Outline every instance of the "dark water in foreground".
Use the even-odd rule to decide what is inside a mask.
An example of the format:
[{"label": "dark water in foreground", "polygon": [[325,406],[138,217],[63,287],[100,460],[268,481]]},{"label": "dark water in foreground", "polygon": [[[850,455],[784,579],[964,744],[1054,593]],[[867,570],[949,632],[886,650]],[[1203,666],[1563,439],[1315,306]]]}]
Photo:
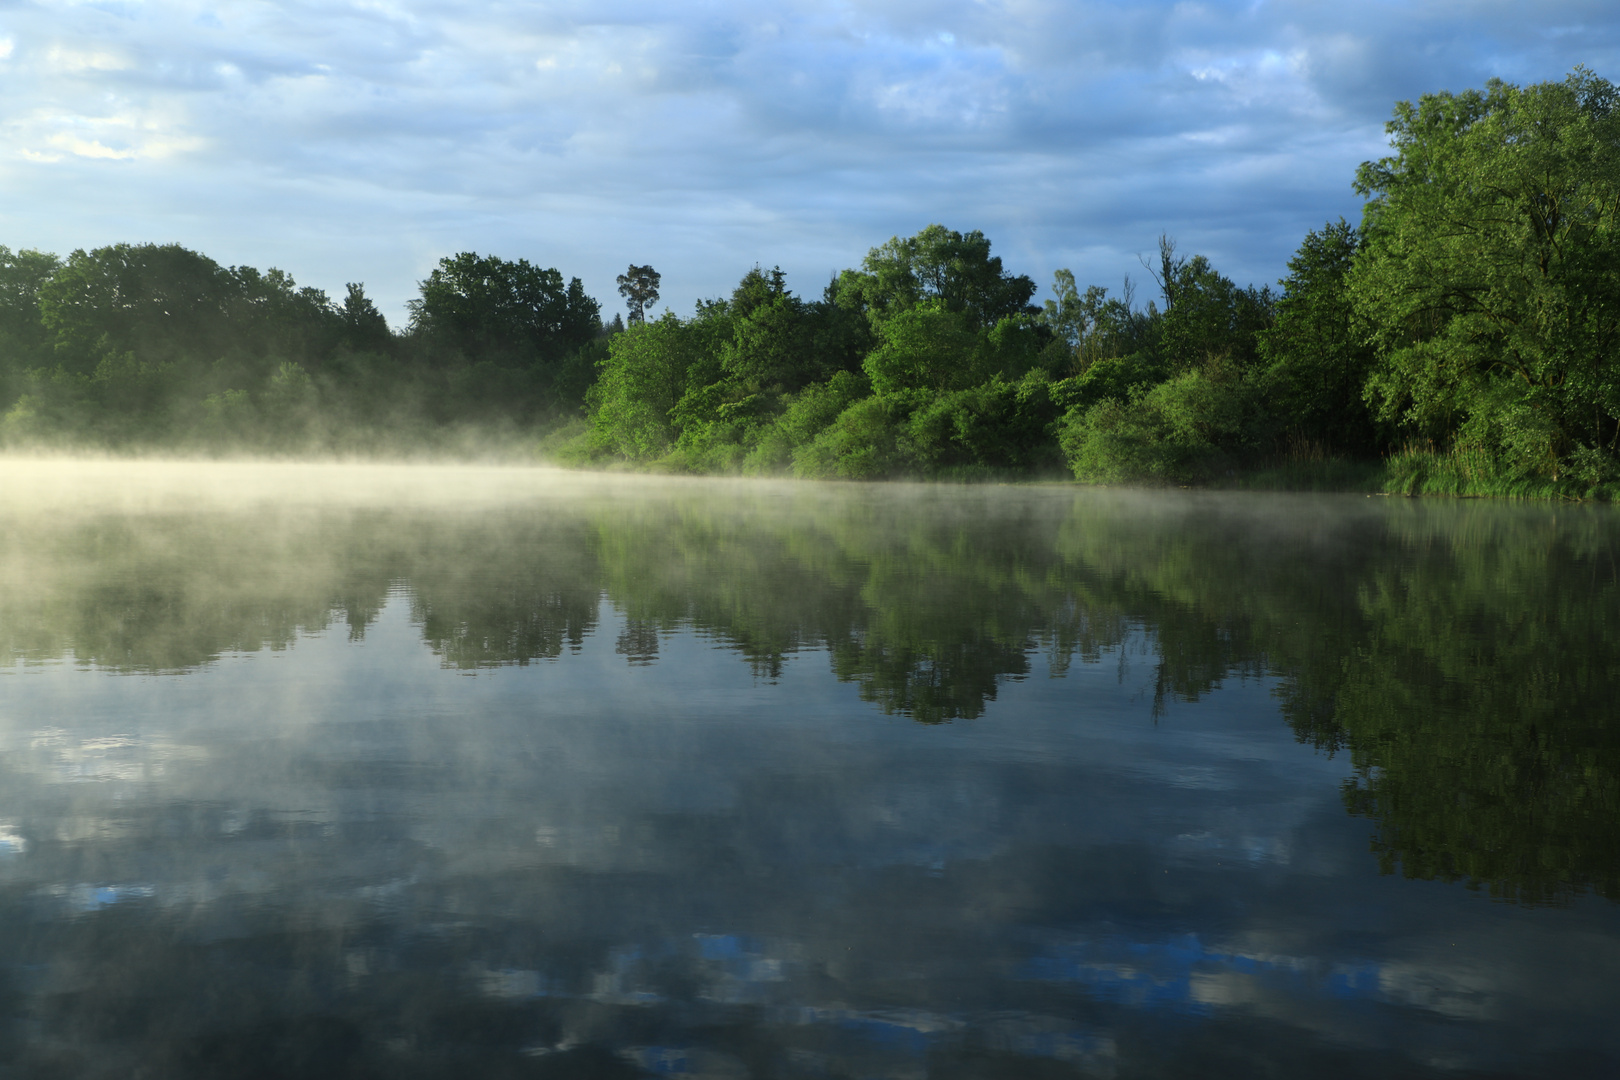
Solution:
[{"label": "dark water in foreground", "polygon": [[1133,496],[1101,492],[549,481],[545,475],[315,480],[285,469],[260,499],[249,476],[182,497],[99,473],[0,494],[0,1077],[1163,1077],[1614,1076],[1620,1068],[1620,516],[1606,510],[1352,498]]}]

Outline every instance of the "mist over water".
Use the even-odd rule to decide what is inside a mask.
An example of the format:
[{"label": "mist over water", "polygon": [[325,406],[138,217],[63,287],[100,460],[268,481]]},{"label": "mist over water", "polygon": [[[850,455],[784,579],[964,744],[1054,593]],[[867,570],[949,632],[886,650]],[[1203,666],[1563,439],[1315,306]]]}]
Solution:
[{"label": "mist over water", "polygon": [[1017,488],[662,480],[512,468],[7,461],[0,494],[0,1059],[27,1076],[894,1076],[1611,1075],[1620,1059],[1612,1021],[1620,981],[1620,749],[1612,709],[1620,673],[1620,517],[1603,507]]}]

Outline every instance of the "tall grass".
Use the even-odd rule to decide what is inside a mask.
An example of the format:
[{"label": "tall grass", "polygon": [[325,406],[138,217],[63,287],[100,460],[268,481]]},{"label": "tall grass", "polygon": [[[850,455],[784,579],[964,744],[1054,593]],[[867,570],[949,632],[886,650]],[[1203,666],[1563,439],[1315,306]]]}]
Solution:
[{"label": "tall grass", "polygon": [[1524,499],[1546,499],[1620,501],[1620,483],[1509,473],[1487,449],[1473,445],[1460,445],[1444,451],[1418,444],[1409,444],[1384,459],[1382,489],[1391,494]]},{"label": "tall grass", "polygon": [[1378,492],[1383,490],[1383,471],[1380,463],[1335,455],[1323,442],[1295,436],[1289,438],[1281,451],[1235,476],[1227,486],[1243,489],[1318,492]]}]

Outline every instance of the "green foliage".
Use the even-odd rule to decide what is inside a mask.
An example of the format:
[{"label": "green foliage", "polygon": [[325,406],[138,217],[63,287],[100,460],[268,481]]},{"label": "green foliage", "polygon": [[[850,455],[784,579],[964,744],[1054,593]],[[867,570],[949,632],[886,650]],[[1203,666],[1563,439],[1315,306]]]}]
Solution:
[{"label": "green foliage", "polygon": [[877,326],[895,314],[934,300],[946,311],[963,315],[967,326],[987,330],[1005,317],[1039,313],[1029,302],[1037,289],[1031,278],[1004,272],[1000,258],[990,255],[990,241],[978,230],[963,234],[934,223],[908,239],[896,237],[867,254],[860,271],[844,270],[835,281],[834,293],[840,305],[866,313]]},{"label": "green foliage", "polygon": [[207,257],[176,245],[118,245],[74,253],[37,291],[41,323],[52,340],[54,364],[71,373],[91,374],[106,356],[133,353],[149,364],[212,360],[229,355],[255,360],[279,354],[318,354],[329,349],[344,330],[342,319],[319,290],[298,287],[292,278],[277,269],[262,273],[251,267],[224,268]]},{"label": "green foliage", "polygon": [[1166,367],[1175,374],[1217,363],[1247,369],[1255,362],[1258,336],[1269,326],[1274,301],[1268,289],[1240,288],[1215,270],[1205,256],[1177,257],[1173,242],[1164,236],[1160,242],[1161,267],[1159,278],[1166,306],[1158,328],[1158,348]]},{"label": "green foliage", "polygon": [[362,283],[347,283],[345,300],[338,311],[343,325],[342,338],[344,346],[355,351],[382,351],[390,347],[391,335],[385,318],[366,295]]},{"label": "green foliage", "polygon": [[52,342],[40,319],[39,294],[42,287],[60,268],[60,260],[54,255],[26,249],[14,252],[0,244],[0,396],[0,401],[9,401],[17,391],[18,380],[28,370],[49,365]]},{"label": "green foliage", "polygon": [[1164,380],[1167,372],[1154,354],[1138,352],[1123,357],[1099,359],[1089,364],[1081,374],[1064,379],[1054,384],[1051,391],[1054,399],[1061,402],[1067,410],[1083,410],[1106,399],[1127,400],[1135,393],[1149,388]]},{"label": "green foliage", "polygon": [[669,451],[679,434],[671,413],[686,394],[688,370],[703,359],[705,338],[702,325],[684,322],[667,310],[659,320],[633,325],[610,339],[606,358],[587,400],[592,412],[592,447],[627,461],[647,461]]},{"label": "green foliage", "polygon": [[1206,482],[1231,472],[1246,453],[1266,440],[1268,418],[1254,384],[1229,369],[1210,371],[1195,368],[1132,395],[1127,402],[1112,397],[1085,408],[1074,407],[1064,418],[1059,437],[1064,455],[1076,478],[1093,482],[1182,483]]},{"label": "green foliage", "polygon": [[412,332],[427,338],[446,355],[458,353],[470,358],[512,367],[555,363],[589,343],[600,331],[599,304],[585,294],[578,277],[565,282],[559,270],[538,268],[522,258],[515,262],[466,252],[444,258],[420,285],[420,297],[410,303]]},{"label": "green foliage", "polygon": [[1093,285],[1080,294],[1071,270],[1061,269],[1055,272],[1052,290],[1056,298],[1045,302],[1040,321],[1054,337],[1047,348],[1053,359],[1049,366],[1061,375],[1085,373],[1099,363],[1139,352],[1148,346],[1155,320],[1148,313],[1136,311],[1133,306],[1134,291],[1127,277],[1123,297],[1109,298],[1107,288]]},{"label": "green foliage", "polygon": [[[613,441],[599,436],[586,453],[607,453],[647,463],[659,457],[659,467],[682,471],[723,472],[785,468],[794,444],[787,431],[773,427],[800,392],[847,374],[855,359],[849,314],[828,302],[807,303],[789,291],[780,268],[767,273],[756,266],[746,274],[728,299],[701,303],[694,318],[674,329],[679,320],[670,322],[666,332],[686,334],[681,395],[665,412],[668,423],[633,454],[611,450]],[[593,399],[598,419],[632,414],[628,399],[641,392],[620,381],[602,388]],[[614,406],[605,415],[601,404]]]},{"label": "green foliage", "polygon": [[794,475],[807,478],[874,480],[916,473],[918,462],[904,438],[906,425],[912,411],[927,398],[925,394],[914,393],[864,397],[843,410],[833,422],[810,442],[793,453]]},{"label": "green foliage", "polygon": [[785,399],[786,411],[768,428],[762,432],[756,445],[743,462],[745,471],[755,474],[767,474],[788,471],[793,465],[794,451],[810,443],[856,401],[868,397],[872,389],[867,377],[840,370],[824,383],[813,383],[797,394]]},{"label": "green foliage", "polygon": [[1494,80],[1482,91],[1426,95],[1416,105],[1401,102],[1389,127],[1395,154],[1360,167],[1356,188],[1369,197],[1365,217],[1366,243],[1348,278],[1355,309],[1373,328],[1379,361],[1366,389],[1381,418],[1443,445],[1456,440],[1483,446],[1510,475],[1559,477],[1574,470],[1593,483],[1611,472],[1620,437],[1620,374],[1611,361],[1620,339],[1620,98],[1612,84],[1580,68],[1564,81],[1521,88]]},{"label": "green foliage", "polygon": [[861,480],[900,476],[989,476],[1039,472],[1061,464],[1049,430],[1060,413],[1045,372],[1037,368],[1015,384],[995,375],[983,383],[937,394],[919,390],[903,390],[857,399],[809,442],[802,442],[792,456],[796,476]]},{"label": "green foliage", "polygon": [[895,313],[880,325],[878,346],[862,361],[875,393],[887,394],[913,390],[944,391],[963,389],[988,374],[983,339],[964,313],[950,311],[942,302],[930,301]]},{"label": "green foliage", "polygon": [[1290,273],[1282,282],[1283,293],[1276,303],[1276,322],[1258,338],[1259,355],[1265,365],[1264,380],[1268,396],[1288,428],[1301,438],[1344,451],[1369,453],[1375,448],[1377,434],[1364,399],[1364,388],[1375,357],[1366,339],[1370,328],[1357,318],[1345,283],[1361,244],[1360,232],[1341,219],[1307,235],[1288,265]]},{"label": "green foliage", "polygon": [[88,375],[105,354],[134,349],[172,359],[177,355],[219,355],[225,348],[226,295],[229,285],[226,271],[212,260],[176,245],[116,245],[91,251],[75,250],[59,271],[39,289],[40,322],[51,336],[56,362],[66,371]]},{"label": "green foliage", "polygon": [[1036,368],[1015,384],[995,375],[984,383],[936,396],[909,416],[903,444],[919,467],[931,473],[962,476],[1044,471],[1062,465],[1049,430],[1060,414],[1045,372]]},{"label": "green foliage", "polygon": [[[0,252],[0,405],[6,411],[0,434],[5,443],[293,451],[381,449],[407,450],[466,441],[465,425],[478,424],[486,436],[510,441],[520,429],[579,407],[606,351],[605,333],[576,280],[564,287],[559,274],[516,263],[458,257],[441,264],[417,310],[421,324],[409,339],[396,338],[360,284],[351,282],[340,305],[278,270],[226,267],[177,245],[118,245],[73,253],[65,263],[37,252]],[[482,303],[487,317],[480,326],[469,312]],[[475,288],[457,291],[482,270]]]},{"label": "green foliage", "polygon": [[817,347],[821,305],[809,305],[787,290],[783,273],[778,267],[765,276],[757,267],[749,271],[735,291],[730,308],[733,319],[731,338],[722,345],[719,360],[725,379],[746,393],[778,395],[792,392],[832,374],[838,368],[820,355]]}]

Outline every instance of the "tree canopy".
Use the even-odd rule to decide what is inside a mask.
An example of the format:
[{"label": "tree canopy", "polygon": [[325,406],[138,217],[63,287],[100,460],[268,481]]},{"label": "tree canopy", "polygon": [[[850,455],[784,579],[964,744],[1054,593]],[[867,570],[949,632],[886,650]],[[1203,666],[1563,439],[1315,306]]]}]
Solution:
[{"label": "tree canopy", "polygon": [[512,261],[465,252],[443,258],[420,286],[420,296],[409,303],[411,331],[470,356],[514,366],[555,363],[600,333],[600,306],[586,294],[578,277],[565,280],[559,270],[535,267],[525,259]]},{"label": "tree canopy", "polygon": [[965,234],[934,224],[907,238],[896,237],[869,252],[859,270],[845,270],[837,280],[838,302],[866,311],[876,322],[928,300],[938,301],[945,310],[964,314],[972,325],[986,330],[1005,317],[1038,314],[1039,310],[1029,303],[1038,288],[1030,277],[1005,272],[1000,257],[990,255],[991,242],[978,229]]},{"label": "tree canopy", "polygon": [[1377,345],[1377,364],[1367,388],[1380,416],[1428,439],[1472,443],[1514,472],[1572,473],[1588,481],[1611,479],[1620,442],[1620,370],[1613,362],[1620,339],[1620,93],[1608,82],[1580,68],[1563,81],[1520,88],[1494,79],[1485,90],[1435,94],[1399,104],[1389,125],[1393,154],[1360,167],[1355,188],[1366,197],[1365,244],[1348,276],[1351,297]]}]

